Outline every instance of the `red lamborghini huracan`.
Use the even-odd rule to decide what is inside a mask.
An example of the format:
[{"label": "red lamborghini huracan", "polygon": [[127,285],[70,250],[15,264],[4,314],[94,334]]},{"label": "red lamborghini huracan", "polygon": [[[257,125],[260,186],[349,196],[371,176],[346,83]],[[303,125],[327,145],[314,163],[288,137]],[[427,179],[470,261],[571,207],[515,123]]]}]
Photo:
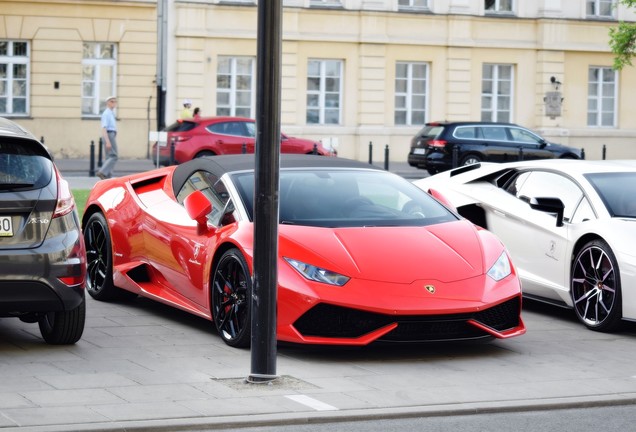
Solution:
[{"label": "red lamborghini huracan", "polygon": [[[519,279],[501,242],[490,232],[477,228],[405,179],[367,164],[343,159],[303,155],[282,155],[280,176],[277,340],[309,344],[364,345],[375,341],[412,342],[506,338],[523,334],[525,329],[521,316],[521,292]],[[198,158],[180,165],[98,182],[89,196],[82,221],[88,260],[87,292],[97,300],[142,295],[212,320],[224,341],[231,346],[249,347],[253,244],[254,154]]]}]

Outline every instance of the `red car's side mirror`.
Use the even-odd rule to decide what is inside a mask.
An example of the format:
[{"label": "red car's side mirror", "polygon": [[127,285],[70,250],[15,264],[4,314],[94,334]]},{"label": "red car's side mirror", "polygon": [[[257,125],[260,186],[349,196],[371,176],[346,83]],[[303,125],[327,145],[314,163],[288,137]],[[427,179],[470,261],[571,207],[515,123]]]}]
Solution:
[{"label": "red car's side mirror", "polygon": [[188,214],[191,219],[196,221],[199,227],[207,227],[207,215],[212,211],[212,205],[205,195],[201,191],[197,190],[186,197],[184,201],[184,205]]}]

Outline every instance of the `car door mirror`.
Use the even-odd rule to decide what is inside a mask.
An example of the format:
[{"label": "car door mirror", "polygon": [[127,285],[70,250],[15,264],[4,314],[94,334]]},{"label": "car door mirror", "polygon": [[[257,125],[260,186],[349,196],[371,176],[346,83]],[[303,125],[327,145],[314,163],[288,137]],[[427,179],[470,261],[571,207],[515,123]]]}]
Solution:
[{"label": "car door mirror", "polygon": [[528,199],[528,203],[532,209],[548,213],[556,214],[557,218],[556,225],[558,227],[563,226],[563,222],[564,206],[563,202],[559,198],[549,197],[534,197]]},{"label": "car door mirror", "polygon": [[212,205],[202,191],[197,190],[186,197],[184,203],[185,208],[190,218],[196,221],[199,228],[207,230],[207,216],[212,210]]}]

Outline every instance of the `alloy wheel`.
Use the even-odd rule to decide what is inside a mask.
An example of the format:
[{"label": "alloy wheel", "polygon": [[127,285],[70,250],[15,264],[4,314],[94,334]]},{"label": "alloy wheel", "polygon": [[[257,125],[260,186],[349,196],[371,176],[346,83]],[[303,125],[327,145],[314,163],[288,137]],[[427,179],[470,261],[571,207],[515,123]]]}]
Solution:
[{"label": "alloy wheel", "polygon": [[574,306],[577,316],[588,328],[601,331],[607,331],[616,327],[621,317],[621,302],[620,279],[617,262],[608,245],[604,242],[598,240],[588,243],[578,254],[574,262],[572,272],[571,293]]},{"label": "alloy wheel", "polygon": [[214,273],[212,299],[214,321],[221,337],[228,345],[236,347],[247,347],[250,343],[250,303],[251,280],[246,262],[238,250],[232,249],[224,254],[218,264]]}]

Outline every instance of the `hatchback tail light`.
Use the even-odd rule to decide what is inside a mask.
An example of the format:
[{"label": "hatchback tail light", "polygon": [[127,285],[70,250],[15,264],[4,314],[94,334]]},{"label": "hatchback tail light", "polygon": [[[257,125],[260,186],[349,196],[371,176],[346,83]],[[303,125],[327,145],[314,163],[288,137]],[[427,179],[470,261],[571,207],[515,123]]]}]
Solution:
[{"label": "hatchback tail light", "polygon": [[427,144],[432,147],[436,147],[441,148],[446,146],[447,142],[448,141],[442,140],[438,140],[434,139],[428,141]]},{"label": "hatchback tail light", "polygon": [[59,217],[67,214],[71,212],[75,207],[75,201],[70,189],[69,183],[61,177],[59,171],[55,168],[55,173],[57,181],[57,203],[53,218]]}]

